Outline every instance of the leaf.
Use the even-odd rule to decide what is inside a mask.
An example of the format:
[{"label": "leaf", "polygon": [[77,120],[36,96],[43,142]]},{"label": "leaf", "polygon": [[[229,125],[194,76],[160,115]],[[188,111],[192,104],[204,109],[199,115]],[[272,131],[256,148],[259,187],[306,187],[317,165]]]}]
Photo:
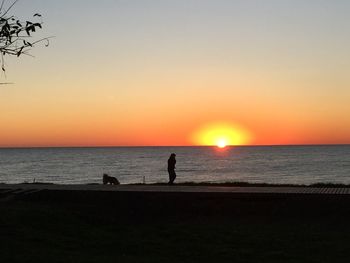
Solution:
[{"label": "leaf", "polygon": [[32,47],[33,45],[29,42],[25,40],[23,40],[24,45]]},{"label": "leaf", "polygon": [[3,30],[10,31],[10,25],[7,23],[3,26]]},{"label": "leaf", "polygon": [[34,25],[29,25],[31,26],[26,27],[26,29],[25,29],[28,35],[29,36],[30,36],[30,32],[35,32],[35,28]]},{"label": "leaf", "polygon": [[17,57],[19,57],[21,55],[22,51],[24,48],[24,47],[23,45],[17,53]]}]

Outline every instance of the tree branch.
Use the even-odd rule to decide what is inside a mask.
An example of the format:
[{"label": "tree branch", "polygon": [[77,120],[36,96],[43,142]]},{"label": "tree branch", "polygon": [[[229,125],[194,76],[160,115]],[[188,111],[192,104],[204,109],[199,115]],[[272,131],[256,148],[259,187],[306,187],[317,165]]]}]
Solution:
[{"label": "tree branch", "polygon": [[31,42],[28,41],[32,36],[38,29],[42,29],[43,21],[42,23],[41,15],[37,13],[32,16],[40,18],[40,22],[34,22],[26,20],[25,22],[18,19],[14,15],[7,16],[8,13],[19,0],[14,0],[10,6],[6,10],[2,15],[1,12],[3,9],[6,1],[2,0],[0,7],[0,46],[1,60],[2,70],[5,71],[4,58],[5,55],[17,56],[18,58],[21,54],[32,56],[27,52],[35,45],[43,41],[47,41],[46,47],[49,45],[49,39],[53,37],[44,38]]}]

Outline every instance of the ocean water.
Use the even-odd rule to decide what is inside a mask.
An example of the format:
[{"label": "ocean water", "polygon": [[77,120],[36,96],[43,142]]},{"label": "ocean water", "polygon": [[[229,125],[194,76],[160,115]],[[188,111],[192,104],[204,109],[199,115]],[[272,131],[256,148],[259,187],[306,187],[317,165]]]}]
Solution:
[{"label": "ocean water", "polygon": [[107,173],[112,176],[116,176],[122,184],[131,183],[142,183],[144,179],[146,183],[167,182],[168,178],[167,169],[167,159],[172,152],[177,153],[177,177],[176,182],[232,182],[241,181],[255,183],[301,184],[324,183],[339,183],[350,184],[350,144],[341,146],[260,146],[228,147],[221,149],[214,147],[124,147],[102,148],[41,148],[19,149],[0,149],[0,183],[43,182],[61,184],[76,184],[101,183],[102,173]]}]

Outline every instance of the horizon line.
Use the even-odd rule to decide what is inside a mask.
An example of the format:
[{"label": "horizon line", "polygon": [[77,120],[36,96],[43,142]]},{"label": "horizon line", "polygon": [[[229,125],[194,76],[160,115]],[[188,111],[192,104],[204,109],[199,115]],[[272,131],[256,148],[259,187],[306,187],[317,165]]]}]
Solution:
[{"label": "horizon line", "polygon": [[[74,145],[72,146],[0,146],[0,149],[34,149],[57,148],[137,148],[156,147],[160,147],[158,148],[165,147],[217,147],[217,145],[125,145],[105,146],[101,145],[91,146],[80,146]],[[228,145],[225,147],[268,147],[295,146],[350,146],[350,143],[325,143],[323,144],[260,144],[238,145]]]}]

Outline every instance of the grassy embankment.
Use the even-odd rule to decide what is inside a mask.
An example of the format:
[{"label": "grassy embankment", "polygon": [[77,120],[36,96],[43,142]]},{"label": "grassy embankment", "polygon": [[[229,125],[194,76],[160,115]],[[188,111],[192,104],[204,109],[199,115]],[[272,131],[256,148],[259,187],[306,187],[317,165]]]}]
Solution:
[{"label": "grassy embankment", "polygon": [[348,197],[296,196],[271,196],[212,194],[147,193],[117,193],[54,191],[43,191],[20,200],[14,200],[0,203],[1,262],[346,262],[350,260],[350,202]]}]

